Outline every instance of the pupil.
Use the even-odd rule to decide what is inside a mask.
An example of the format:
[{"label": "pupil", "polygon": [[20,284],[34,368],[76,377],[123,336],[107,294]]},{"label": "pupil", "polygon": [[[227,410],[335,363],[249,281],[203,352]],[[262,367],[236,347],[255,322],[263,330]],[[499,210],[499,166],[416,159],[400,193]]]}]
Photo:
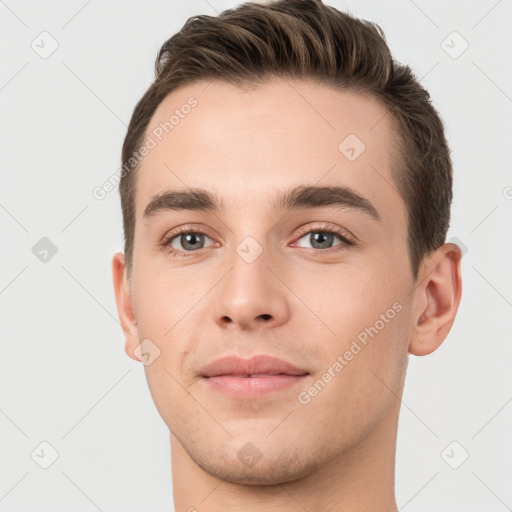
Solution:
[{"label": "pupil", "polygon": [[[183,236],[182,237],[182,244],[184,248],[192,248],[192,249],[196,248],[201,245],[200,244],[199,239],[202,235],[196,234],[187,234]],[[184,244],[183,242],[183,237],[185,240]]]},{"label": "pupil", "polygon": [[[335,236],[331,233],[326,233],[318,232],[312,235],[312,236],[314,243],[318,243],[322,248],[329,247],[330,242],[332,242],[332,237]],[[313,242],[312,245],[314,246]]]}]

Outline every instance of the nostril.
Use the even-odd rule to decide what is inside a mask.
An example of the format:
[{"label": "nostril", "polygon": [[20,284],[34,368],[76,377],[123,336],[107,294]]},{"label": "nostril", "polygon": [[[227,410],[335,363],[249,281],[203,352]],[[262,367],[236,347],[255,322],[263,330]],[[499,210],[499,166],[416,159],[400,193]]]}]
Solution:
[{"label": "nostril", "polygon": [[263,315],[259,315],[265,320],[267,320],[271,319],[271,315],[267,314],[261,314]]}]

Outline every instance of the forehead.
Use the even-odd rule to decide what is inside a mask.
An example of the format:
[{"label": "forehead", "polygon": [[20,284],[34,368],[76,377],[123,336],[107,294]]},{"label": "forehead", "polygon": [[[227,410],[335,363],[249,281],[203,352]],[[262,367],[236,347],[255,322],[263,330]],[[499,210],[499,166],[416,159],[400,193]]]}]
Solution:
[{"label": "forehead", "polygon": [[273,197],[276,190],[287,190],[298,185],[339,185],[351,187],[374,203],[386,222],[404,222],[405,208],[391,176],[394,129],[385,109],[374,97],[335,89],[312,81],[276,79],[255,88],[243,89],[216,81],[200,82],[180,88],[167,96],[157,109],[146,130],[145,138],[153,146],[140,163],[136,194],[136,224],[140,223],[145,207],[154,196],[166,190],[184,190],[188,188],[201,188],[213,191],[228,208],[265,207],[265,199]]}]

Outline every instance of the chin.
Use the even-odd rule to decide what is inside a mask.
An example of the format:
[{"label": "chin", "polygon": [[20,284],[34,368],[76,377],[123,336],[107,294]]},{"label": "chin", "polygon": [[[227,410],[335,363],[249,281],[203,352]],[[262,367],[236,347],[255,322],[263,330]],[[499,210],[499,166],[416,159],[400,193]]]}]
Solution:
[{"label": "chin", "polygon": [[310,461],[300,458],[296,455],[290,458],[290,454],[294,449],[289,449],[287,457],[279,457],[275,454],[271,458],[264,456],[250,467],[241,463],[236,454],[231,458],[224,453],[223,457],[215,458],[215,453],[209,452],[207,457],[195,457],[193,453],[188,453],[198,466],[211,475],[220,479],[237,485],[258,486],[273,486],[298,480],[313,472],[321,466],[323,462],[318,456]]}]

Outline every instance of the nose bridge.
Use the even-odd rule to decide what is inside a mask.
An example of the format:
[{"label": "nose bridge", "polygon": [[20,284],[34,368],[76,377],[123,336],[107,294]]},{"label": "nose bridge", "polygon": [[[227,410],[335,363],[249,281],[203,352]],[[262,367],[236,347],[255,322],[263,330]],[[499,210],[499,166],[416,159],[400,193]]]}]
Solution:
[{"label": "nose bridge", "polygon": [[217,322],[224,327],[229,324],[237,324],[240,328],[249,329],[255,328],[263,323],[275,325],[282,323],[288,315],[288,306],[282,285],[272,271],[271,252],[264,240],[264,235],[260,235],[258,240],[252,236],[247,236],[235,246],[228,260],[230,270],[222,281],[216,301],[215,313]]}]

